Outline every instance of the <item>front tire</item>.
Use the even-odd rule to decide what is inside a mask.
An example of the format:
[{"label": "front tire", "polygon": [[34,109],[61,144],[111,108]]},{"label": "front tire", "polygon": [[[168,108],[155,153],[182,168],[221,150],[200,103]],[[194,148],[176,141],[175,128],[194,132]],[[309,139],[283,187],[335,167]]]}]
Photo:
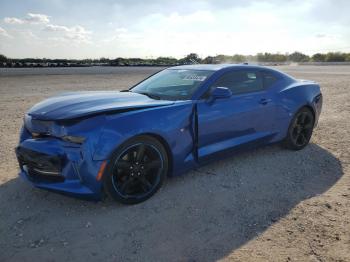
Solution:
[{"label": "front tire", "polygon": [[128,141],[119,147],[112,155],[108,164],[104,180],[104,185],[107,192],[112,198],[124,204],[135,204],[143,202],[155,194],[162,185],[168,171],[169,166],[167,153],[163,145],[156,139],[149,136],[138,136]]},{"label": "front tire", "polygon": [[314,126],[315,119],[313,114],[311,110],[307,107],[303,107],[296,113],[292,120],[288,129],[287,136],[284,141],[284,146],[289,149],[294,150],[300,150],[304,148],[309,142],[311,138]]}]

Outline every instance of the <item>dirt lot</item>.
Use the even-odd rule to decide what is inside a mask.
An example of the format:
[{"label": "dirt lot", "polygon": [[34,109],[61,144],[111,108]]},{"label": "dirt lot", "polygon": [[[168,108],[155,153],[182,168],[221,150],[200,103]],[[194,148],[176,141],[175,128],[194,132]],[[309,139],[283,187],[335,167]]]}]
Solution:
[{"label": "dirt lot", "polygon": [[42,75],[40,70],[17,73],[0,70],[0,261],[202,261],[350,261],[350,66],[329,67],[305,67],[284,67],[280,69],[298,78],[315,80],[321,84],[324,97],[323,113],[310,145],[302,151],[296,152],[285,150],[276,145],[237,155],[209,165],[180,177],[169,179],[161,191],[145,203],[133,206],[123,206],[108,200],[96,203],[76,199],[37,189],[17,178],[17,164],[13,150],[16,145],[24,112],[33,104],[58,92],[70,90],[112,90],[129,86],[157,70],[157,68],[130,68],[106,69],[102,72],[76,70],[68,76],[69,71],[52,71],[62,75],[50,75],[50,71],[45,71],[46,75]]}]

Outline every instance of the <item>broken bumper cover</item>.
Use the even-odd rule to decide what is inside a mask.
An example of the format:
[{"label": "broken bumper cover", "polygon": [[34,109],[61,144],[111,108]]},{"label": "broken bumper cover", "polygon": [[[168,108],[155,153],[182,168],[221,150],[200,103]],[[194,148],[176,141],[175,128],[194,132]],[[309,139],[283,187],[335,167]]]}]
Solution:
[{"label": "broken bumper cover", "polygon": [[44,139],[27,139],[21,142],[16,149],[16,153],[20,168],[20,176],[34,185],[39,188],[50,190],[78,197],[97,200],[101,198],[101,183],[95,179],[102,162],[93,160],[78,146],[70,145],[58,139],[52,138],[46,138]]}]

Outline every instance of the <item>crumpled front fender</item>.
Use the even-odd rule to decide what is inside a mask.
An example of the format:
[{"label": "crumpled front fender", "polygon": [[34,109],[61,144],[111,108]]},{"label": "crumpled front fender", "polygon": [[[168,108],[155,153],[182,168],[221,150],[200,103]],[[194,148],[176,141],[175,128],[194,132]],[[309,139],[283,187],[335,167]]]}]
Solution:
[{"label": "crumpled front fender", "polygon": [[170,151],[170,156],[172,159],[175,167],[181,169],[186,161],[190,161],[194,158],[188,156],[193,154],[193,105],[192,101],[182,101],[170,106],[165,106],[158,108],[154,108],[120,114],[106,116],[106,121],[93,155],[93,160],[105,160],[109,159],[112,153],[122,144],[129,139],[135,136],[145,134],[155,135],[161,137],[167,144]]}]

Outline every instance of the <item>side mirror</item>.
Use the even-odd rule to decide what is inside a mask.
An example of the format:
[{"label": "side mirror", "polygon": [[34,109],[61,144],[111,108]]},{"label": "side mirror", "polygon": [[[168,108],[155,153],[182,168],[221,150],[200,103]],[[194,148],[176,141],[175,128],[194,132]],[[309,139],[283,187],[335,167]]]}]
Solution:
[{"label": "side mirror", "polygon": [[232,93],[230,89],[226,87],[214,87],[211,92],[211,98],[214,99],[228,98],[232,96]]}]

